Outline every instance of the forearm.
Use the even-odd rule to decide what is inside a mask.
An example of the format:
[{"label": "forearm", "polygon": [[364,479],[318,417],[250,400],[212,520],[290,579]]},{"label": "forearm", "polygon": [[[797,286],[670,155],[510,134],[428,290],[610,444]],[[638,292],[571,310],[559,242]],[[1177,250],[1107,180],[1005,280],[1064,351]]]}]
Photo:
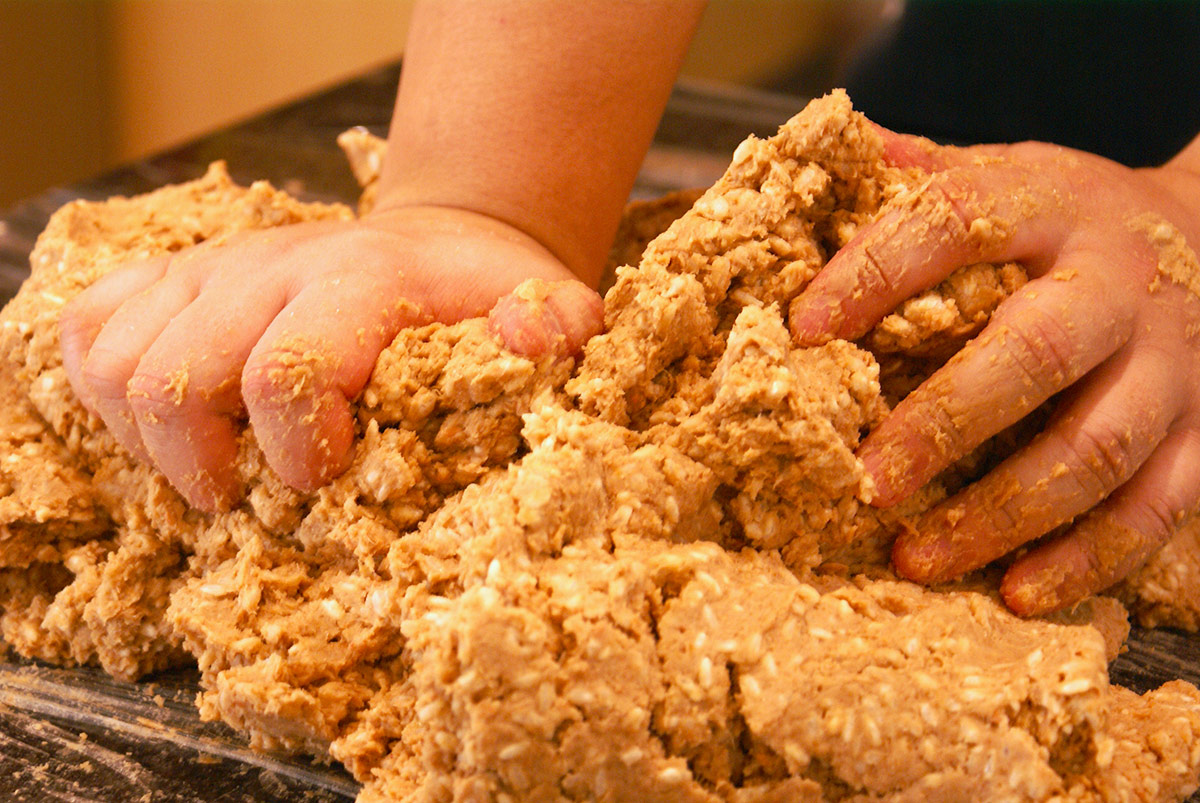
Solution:
[{"label": "forearm", "polygon": [[446,0],[420,3],[414,13],[381,185],[379,210],[419,204],[468,209],[509,223],[537,240],[588,284],[596,284],[625,201],[663,109],[702,8],[701,2],[596,2]]}]

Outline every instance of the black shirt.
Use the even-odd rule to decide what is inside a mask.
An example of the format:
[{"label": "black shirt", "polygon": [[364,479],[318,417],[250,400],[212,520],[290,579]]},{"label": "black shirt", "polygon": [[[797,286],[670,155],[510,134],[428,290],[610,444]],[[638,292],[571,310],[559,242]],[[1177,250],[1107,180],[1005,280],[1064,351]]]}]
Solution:
[{"label": "black shirt", "polygon": [[1089,2],[1085,0],[989,0],[966,2],[910,0],[900,18],[856,62],[845,82],[856,107],[878,123],[894,129],[957,143],[1043,140],[1097,153],[1132,166],[1157,165],[1174,155],[1200,131],[1200,2]]}]

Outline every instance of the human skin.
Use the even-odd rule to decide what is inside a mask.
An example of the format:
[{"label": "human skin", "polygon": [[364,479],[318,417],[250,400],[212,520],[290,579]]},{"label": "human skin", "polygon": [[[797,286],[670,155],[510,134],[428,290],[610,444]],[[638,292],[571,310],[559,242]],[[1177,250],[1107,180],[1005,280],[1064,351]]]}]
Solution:
[{"label": "human skin", "polygon": [[209,511],[229,509],[242,495],[229,467],[247,418],[268,462],[285,482],[304,491],[318,487],[349,466],[355,432],[349,403],[362,390],[379,353],[402,327],[482,315],[522,281],[534,277],[556,282],[539,304],[511,296],[492,313],[493,330],[512,347],[527,353],[556,349],[573,352],[602,327],[602,303],[594,291],[621,213],[701,12],[701,4],[646,0],[614,2],[453,1],[420,3],[414,12],[377,204],[361,221],[310,223],[243,235],[219,247],[200,246],[173,256],[130,265],[99,280],[64,311],[60,338],[68,377],[83,403],[100,417],[125,449],[155,463],[191,504]]},{"label": "human skin", "polygon": [[[594,287],[623,205],[700,12],[700,3],[534,3],[497,1],[422,3],[415,11],[377,209],[361,222],[299,225],[130,267],[98,282],[67,309],[62,322],[63,359],[76,392],[128,449],[154,462],[191,503],[208,511],[229,508],[241,494],[226,470],[247,417],[271,467],[297,489],[314,489],[346,468],[354,448],[349,403],[362,388],[379,352],[403,326],[482,314],[526,277],[582,280],[555,286],[537,315],[510,295],[491,316],[497,333],[517,349],[577,349],[602,323]],[[882,505],[895,504],[976,445],[1055,395],[1062,402],[1041,436],[980,481],[933,510],[896,542],[896,570],[917,581],[940,582],[979,567],[1074,519],[1071,530],[1023,555],[1010,566],[1001,591],[1012,609],[1030,615],[1070,604],[1135,569],[1200,500],[1196,335],[1200,310],[1194,289],[1156,275],[1161,255],[1143,224],[1161,218],[1191,243],[1200,242],[1200,146],[1195,143],[1164,167],[1134,172],[1094,156],[1038,143],[953,150],[885,132],[890,161],[934,171],[923,195],[869,227],[831,261],[789,312],[798,342],[860,336],[901,301],[971,261],[1023,262],[1033,280],[1002,307],[983,335],[905,401],[859,451]],[[294,365],[309,366],[314,392],[293,394]]]},{"label": "human skin", "polygon": [[1051,420],[1033,441],[974,484],[925,514],[893,547],[893,562],[900,575],[925,583],[948,581],[1026,545],[1065,524],[1067,531],[1033,545],[1009,565],[1000,590],[1010,609],[1028,615],[1060,609],[1111,585],[1139,566],[1197,506],[1200,494],[1200,264],[1183,242],[1200,244],[1200,138],[1161,168],[1132,170],[1096,156],[1041,143],[955,149],[884,131],[889,161],[933,171],[919,195],[867,227],[832,260],[791,307],[790,325],[799,343],[861,336],[902,300],[936,283],[965,263],[1019,261],[1032,279],[1002,305],[979,337],[907,398],[861,445],[858,454],[875,486],[875,504],[886,507],[903,499],[957,459],[1054,396],[1059,400]]}]

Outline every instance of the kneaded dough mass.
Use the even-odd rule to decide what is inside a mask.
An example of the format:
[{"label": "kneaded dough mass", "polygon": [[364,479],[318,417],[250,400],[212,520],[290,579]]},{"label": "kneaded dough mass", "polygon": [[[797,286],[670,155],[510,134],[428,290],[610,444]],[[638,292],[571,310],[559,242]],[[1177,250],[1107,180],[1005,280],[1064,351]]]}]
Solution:
[{"label": "kneaded dough mass", "polygon": [[[1140,696],[1108,683],[1106,666],[1127,631],[1124,609],[1112,598],[1093,598],[1067,616],[1021,621],[999,605],[985,578],[933,591],[894,579],[886,563],[896,529],[965,482],[1020,433],[988,445],[896,509],[876,510],[854,449],[892,404],[984,325],[992,309],[1025,280],[1018,266],[971,266],[901,308],[862,341],[797,349],[788,334],[787,307],[834,251],[883,208],[913,194],[922,177],[884,166],[880,138],[839,92],[813,103],[770,139],[744,142],[724,177],[671,224],[658,205],[643,257],[618,268],[606,300],[606,332],[590,341],[582,358],[525,358],[501,348],[482,319],[403,331],[383,354],[357,406],[361,437],[351,469],[311,495],[290,490],[274,476],[247,432],[235,468],[250,492],[240,508],[212,517],[190,509],[157,472],[124,452],[70,392],[60,360],[57,319],[64,303],[120,262],[295,221],[352,216],[345,207],[300,203],[264,184],[237,188],[218,164],[201,179],[136,198],[72,203],[55,215],[34,251],[32,276],[2,314],[0,382],[0,629],[18,654],[61,664],[98,664],[122,679],[190,661],[202,670],[201,713],[243,730],[256,746],[301,751],[341,761],[363,784],[360,801],[1175,801],[1194,790],[1200,770],[1200,691],[1181,681]],[[1152,567],[1122,594],[1157,622],[1186,622]],[[1194,559],[1175,584],[1196,589]]]}]

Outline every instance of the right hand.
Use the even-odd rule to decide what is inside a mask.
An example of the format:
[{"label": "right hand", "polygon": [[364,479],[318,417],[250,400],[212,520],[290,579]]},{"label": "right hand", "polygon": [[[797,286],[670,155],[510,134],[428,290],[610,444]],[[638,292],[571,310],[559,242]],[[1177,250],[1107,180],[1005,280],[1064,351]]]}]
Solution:
[{"label": "right hand", "polygon": [[890,163],[929,170],[928,184],[863,229],[825,267],[791,307],[792,332],[805,344],[834,336],[856,340],[911,293],[935,285],[963,264],[1020,262],[1031,280],[1000,305],[985,329],[912,393],[861,444],[857,453],[876,489],[872,504],[887,507],[910,496],[952,463],[1055,396],[1058,406],[1039,435],[972,484],[932,509],[897,537],[891,558],[899,575],[918,582],[943,583],[1015,552],[999,590],[1009,608],[1022,615],[1038,615],[1069,606],[1116,583],[1140,566],[1200,504],[1200,270],[1193,248],[1200,242],[1200,173],[1191,166],[1200,154],[1200,139],[1165,167],[1136,171],[1094,155],[1043,143],[953,148],[883,131]]},{"label": "right hand", "polygon": [[[575,276],[541,244],[514,227],[474,212],[435,206],[408,206],[378,212],[356,221],[307,223],[238,235],[220,246],[201,245],[169,256],[135,263],[108,274],[71,302],[61,318],[61,343],[67,376],[83,404],[102,420],[125,449],[155,464],[192,505],[210,511],[229,509],[242,495],[230,466],[237,455],[237,436],[246,415],[268,463],[288,485],[309,492],[347,469],[353,453],[354,419],[350,403],[365,386],[378,356],[402,328],[434,321],[450,322],[484,314],[521,282],[532,277],[559,283]],[[492,313],[492,329],[510,348],[530,355],[555,350],[571,354],[602,327],[602,302],[595,292],[577,281],[550,285],[543,300],[511,296]]]}]

